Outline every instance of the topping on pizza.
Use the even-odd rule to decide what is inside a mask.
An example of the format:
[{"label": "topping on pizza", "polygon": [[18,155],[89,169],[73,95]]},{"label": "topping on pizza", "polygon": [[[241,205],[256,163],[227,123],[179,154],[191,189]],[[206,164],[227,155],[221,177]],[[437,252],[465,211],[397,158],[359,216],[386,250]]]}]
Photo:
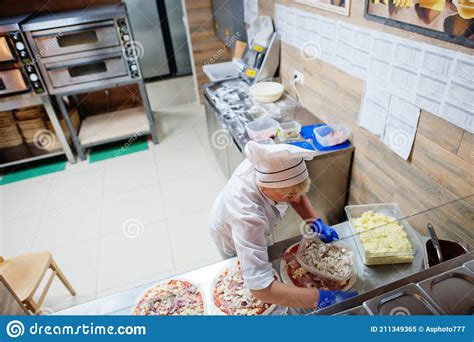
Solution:
[{"label": "topping on pizza", "polygon": [[320,273],[327,274],[328,277],[334,280],[343,279],[349,279],[352,275],[354,264],[354,253],[345,247],[341,247],[335,244],[326,244],[317,239],[305,239],[300,244],[301,247],[297,254],[298,260],[301,264],[314,273]]},{"label": "topping on pizza", "polygon": [[197,286],[187,281],[181,280],[171,280],[165,283],[159,284],[148,290],[140,299],[133,312],[134,315],[204,315],[204,303],[202,295]]},{"label": "topping on pizza", "polygon": [[274,309],[274,305],[262,302],[254,297],[250,291],[250,290],[245,287],[241,269],[240,268],[240,263],[238,262],[237,264],[226,268],[218,277],[213,290],[213,299],[216,306],[221,312],[227,315],[260,315],[268,313]]},{"label": "topping on pizza", "polygon": [[315,288],[326,290],[339,290],[344,288],[348,283],[348,281],[338,282],[326,279],[313,274],[304,269],[298,261],[296,255],[298,250],[299,244],[295,244],[287,250],[284,254],[282,258],[286,263],[286,271],[291,281],[294,285],[298,287]]}]

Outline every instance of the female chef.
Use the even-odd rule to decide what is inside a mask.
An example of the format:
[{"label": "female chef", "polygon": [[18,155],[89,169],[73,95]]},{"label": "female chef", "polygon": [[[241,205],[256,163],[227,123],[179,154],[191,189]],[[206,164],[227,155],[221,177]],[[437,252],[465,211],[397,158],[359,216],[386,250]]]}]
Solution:
[{"label": "female chef", "polygon": [[274,279],[266,248],[272,243],[272,230],[285,213],[289,203],[302,219],[311,223],[312,228],[322,241],[327,243],[338,239],[338,234],[318,217],[305,193],[309,190],[310,182],[305,160],[311,160],[314,155],[311,151],[287,144],[267,145],[250,142],[245,147],[247,158],[237,168],[215,201],[210,220],[210,233],[223,258],[229,258],[237,255],[240,261],[245,283],[255,297],[265,302],[289,307],[309,309],[328,306],[357,294],[340,291],[325,291],[312,288],[301,288],[287,285]]}]

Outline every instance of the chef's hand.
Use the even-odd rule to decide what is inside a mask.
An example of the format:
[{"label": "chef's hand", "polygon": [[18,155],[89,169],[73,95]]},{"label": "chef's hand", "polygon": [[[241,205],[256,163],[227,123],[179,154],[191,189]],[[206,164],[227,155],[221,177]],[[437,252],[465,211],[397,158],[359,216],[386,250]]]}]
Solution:
[{"label": "chef's hand", "polygon": [[323,243],[328,243],[339,239],[339,237],[337,233],[334,229],[330,227],[323,221],[319,218],[315,220],[310,224],[311,229],[317,234],[321,241],[325,242]]},{"label": "chef's hand", "polygon": [[331,291],[319,290],[319,298],[317,306],[318,309],[322,309],[331,305],[338,303],[354,296],[358,295],[358,292],[354,291],[348,292],[336,290],[337,291]]}]

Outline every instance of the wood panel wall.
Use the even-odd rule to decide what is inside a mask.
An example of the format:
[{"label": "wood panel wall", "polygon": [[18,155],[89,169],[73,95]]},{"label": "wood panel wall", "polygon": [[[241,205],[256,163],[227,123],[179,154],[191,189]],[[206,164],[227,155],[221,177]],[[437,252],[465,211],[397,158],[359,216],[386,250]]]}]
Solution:
[{"label": "wood panel wall", "polygon": [[188,18],[189,32],[191,43],[191,49],[194,61],[194,69],[197,80],[201,103],[203,102],[202,85],[210,81],[201,68],[206,64],[218,63],[231,60],[233,55],[232,50],[225,45],[216,35],[214,29],[214,24],[212,10],[212,0],[185,0],[185,10]]},{"label": "wood panel wall", "polygon": [[[309,61],[302,59],[298,51],[293,47],[282,43],[280,72],[287,91],[293,93],[290,84],[295,67],[304,73],[304,85],[298,87],[302,104],[314,114],[324,121],[336,120],[346,125],[353,133],[353,142],[356,148],[352,167],[349,200],[351,204],[363,204],[385,202],[398,202],[406,216],[423,211],[453,200],[474,194],[474,138],[472,134],[441,119],[426,111],[422,111],[411,157],[406,162],[389,149],[373,134],[357,125],[357,121],[363,92],[364,82],[330,65],[317,60]],[[474,247],[474,196],[470,198],[430,212],[413,217],[410,221],[423,235],[427,235],[426,226],[427,222],[431,222],[442,238],[465,241]],[[435,45],[472,54],[470,49],[398,29],[367,21],[363,18],[364,0],[353,0],[350,18],[287,1],[277,1],[283,4],[297,7],[336,19],[425,42]],[[259,0],[260,15],[274,15],[274,1]]]}]

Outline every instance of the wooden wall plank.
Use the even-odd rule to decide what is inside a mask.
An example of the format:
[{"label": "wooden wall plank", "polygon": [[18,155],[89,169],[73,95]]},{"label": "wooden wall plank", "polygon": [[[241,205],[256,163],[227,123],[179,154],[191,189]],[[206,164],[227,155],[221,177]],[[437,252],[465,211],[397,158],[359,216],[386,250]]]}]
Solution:
[{"label": "wooden wall plank", "polygon": [[460,158],[469,162],[474,165],[474,134],[465,131],[462,138],[457,154]]},{"label": "wooden wall plank", "polygon": [[189,26],[191,45],[191,50],[193,55],[195,75],[198,84],[201,104],[203,100],[202,86],[209,80],[202,70],[203,65],[217,63],[231,60],[234,52],[224,44],[215,34],[211,0],[185,0],[186,10]]},{"label": "wooden wall plank", "polygon": [[452,124],[422,109],[418,127],[418,132],[438,145],[450,152],[455,154],[459,147],[464,131],[463,129]]}]

